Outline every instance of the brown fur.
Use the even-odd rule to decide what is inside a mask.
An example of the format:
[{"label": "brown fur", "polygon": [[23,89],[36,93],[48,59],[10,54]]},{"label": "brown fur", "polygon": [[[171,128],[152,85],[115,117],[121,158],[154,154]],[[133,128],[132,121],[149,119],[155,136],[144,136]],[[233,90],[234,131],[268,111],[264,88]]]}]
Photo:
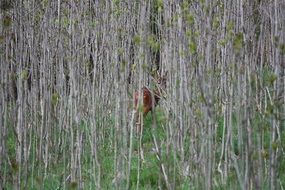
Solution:
[{"label": "brown fur", "polygon": [[[154,90],[150,90],[150,89],[144,86],[141,90],[142,91],[137,91],[135,92],[133,97],[134,99],[134,108],[137,112],[138,110],[138,102],[140,94],[141,92],[143,103],[143,109],[142,107],[143,117],[144,117],[150,112],[148,111],[153,111],[153,110],[157,105],[162,96],[162,92],[165,88],[166,84],[166,76],[162,77],[160,77],[157,81],[157,85],[155,89]],[[136,117],[137,129],[137,133],[141,132],[141,122],[139,117],[139,113],[138,112]]]}]

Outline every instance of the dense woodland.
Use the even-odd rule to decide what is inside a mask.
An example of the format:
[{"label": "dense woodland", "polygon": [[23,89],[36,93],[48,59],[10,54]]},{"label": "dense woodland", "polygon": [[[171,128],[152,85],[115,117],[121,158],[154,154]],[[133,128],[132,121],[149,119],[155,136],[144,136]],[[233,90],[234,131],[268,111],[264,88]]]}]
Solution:
[{"label": "dense woodland", "polygon": [[[285,189],[285,183],[285,0],[84,0],[0,0],[0,189],[220,189]],[[156,89],[155,75],[163,76],[167,73],[163,96],[154,110],[141,118],[142,134],[136,133],[137,115],[142,116],[142,100],[140,99],[138,109],[134,109],[134,93],[145,87]]]}]

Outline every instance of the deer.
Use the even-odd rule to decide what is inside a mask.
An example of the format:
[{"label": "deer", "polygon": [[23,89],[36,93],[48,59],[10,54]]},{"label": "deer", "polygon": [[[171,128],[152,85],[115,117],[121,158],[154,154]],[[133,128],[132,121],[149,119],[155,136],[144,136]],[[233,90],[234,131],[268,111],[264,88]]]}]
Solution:
[{"label": "deer", "polygon": [[[137,134],[142,134],[141,123],[142,118],[139,118],[141,114],[137,113],[142,110],[143,118],[145,118],[147,114],[151,111],[153,115],[153,109],[157,106],[162,97],[164,97],[166,85],[166,82],[167,72],[161,77],[157,72],[156,76],[154,76],[155,85],[154,89],[151,89],[146,86],[144,86],[139,90],[135,91],[133,95],[134,103],[134,109],[136,113],[136,130]],[[140,95],[142,98],[142,109],[139,110],[139,99]]]}]

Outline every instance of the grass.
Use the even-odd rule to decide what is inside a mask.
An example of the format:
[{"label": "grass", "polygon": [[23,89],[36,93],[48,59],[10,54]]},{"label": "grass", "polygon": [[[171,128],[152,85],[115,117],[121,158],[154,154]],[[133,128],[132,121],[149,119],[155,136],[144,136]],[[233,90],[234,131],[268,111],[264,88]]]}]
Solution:
[{"label": "grass", "polygon": [[[165,166],[169,182],[178,189],[203,189],[205,184],[205,180],[202,173],[196,174],[185,175],[180,171],[185,168],[176,168],[180,165],[181,155],[176,153],[180,151],[173,151],[174,147],[170,145],[170,151],[166,149],[166,140],[167,142],[166,132],[163,126],[167,123],[162,109],[158,107],[156,111],[157,128],[152,129],[153,118],[149,113],[144,120],[143,147],[145,160],[142,162],[139,158],[138,148],[139,144],[137,136],[134,140],[133,156],[131,161],[130,180],[130,189],[136,189],[137,185],[141,189],[156,189],[159,187],[165,189],[166,185],[162,175],[161,164]],[[46,177],[44,174],[44,163],[34,159],[37,153],[37,144],[39,140],[33,136],[31,153],[29,162],[26,189],[63,189],[64,185],[68,189],[77,189],[79,184],[78,181],[72,181],[69,179],[70,171],[70,144],[63,145],[63,151],[58,155],[60,151],[55,147],[50,147],[50,153],[51,155]],[[115,155],[113,133],[112,129],[108,128],[104,134],[104,141],[100,143],[98,155],[101,175],[100,177],[102,189],[115,189],[114,178],[115,180]],[[88,123],[81,122],[79,129],[84,135],[83,153],[81,153],[82,179],[84,185],[84,189],[94,189],[96,183],[94,173],[97,169],[93,167],[90,142],[88,141],[88,137],[91,133]],[[228,178],[224,185],[221,182],[221,174],[215,169],[213,172],[213,189],[219,190],[228,189],[239,189],[239,184],[237,178],[236,172],[233,166],[229,166]],[[263,131],[263,147],[265,151],[269,151],[270,145],[270,123],[267,118],[262,118],[258,113],[251,120],[253,133]],[[20,169],[17,164],[10,166],[7,162],[3,162],[0,168],[0,175],[5,175],[8,179],[5,185],[5,189],[14,189],[13,184],[13,177]],[[216,147],[218,147],[215,154],[216,164],[220,158],[224,118],[221,116],[217,118]],[[15,158],[16,154],[17,141],[11,126],[9,127],[7,138],[7,151],[10,158]],[[238,123],[237,122],[236,113],[233,113],[232,133],[233,137],[233,146],[235,154],[239,156],[240,152],[245,150],[239,150],[237,134]],[[285,170],[285,159],[279,158],[278,165],[278,183],[284,187],[285,185],[285,175],[281,172]],[[190,151],[190,137],[187,136],[184,144],[185,152],[184,158],[191,158]],[[160,160],[154,150],[153,135],[156,137],[157,141],[161,143]],[[285,149],[284,133],[282,133],[281,142],[275,144],[279,148]],[[197,165],[196,167],[190,159],[191,169],[198,171],[202,169]],[[256,145],[258,142],[258,136],[254,133],[252,141]],[[264,178],[262,189],[268,187],[268,179]],[[258,152],[256,150],[252,155],[252,162],[256,162],[255,158]],[[122,188],[126,186],[126,180],[122,180],[119,187]],[[265,165],[264,168],[267,169],[268,158],[266,156],[263,161]],[[21,179],[23,188],[25,183],[25,179]],[[114,120],[109,120],[111,126]],[[55,137],[60,138],[60,132]],[[31,174],[32,169],[35,171]],[[31,165],[34,160],[34,165]]]}]

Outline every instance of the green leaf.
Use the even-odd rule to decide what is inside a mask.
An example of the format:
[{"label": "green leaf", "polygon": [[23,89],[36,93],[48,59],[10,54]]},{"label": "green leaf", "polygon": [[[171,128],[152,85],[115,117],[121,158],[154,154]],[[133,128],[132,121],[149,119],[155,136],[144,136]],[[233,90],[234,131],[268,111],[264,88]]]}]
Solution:
[{"label": "green leaf", "polygon": [[132,64],[131,68],[133,72],[136,68],[137,64],[135,63],[133,64]]},{"label": "green leaf", "polygon": [[156,41],[155,36],[151,35],[150,35],[147,40],[147,44],[151,47],[150,48],[156,52],[159,50],[160,46],[160,44]]},{"label": "green leaf", "polygon": [[127,64],[127,62],[124,58],[121,62],[121,70],[124,71],[125,71],[126,66]]},{"label": "green leaf", "polygon": [[124,49],[123,48],[119,48],[118,51],[118,55],[123,55],[124,51]]},{"label": "green leaf", "polygon": [[11,164],[12,170],[14,174],[18,173],[19,169],[19,165],[16,160],[11,160]]},{"label": "green leaf", "polygon": [[185,1],[182,3],[182,10],[184,11],[188,11],[189,7],[189,2]]},{"label": "green leaf", "polygon": [[218,29],[219,25],[220,27],[220,22],[219,18],[215,18],[213,22],[213,29]]},{"label": "green leaf", "polygon": [[140,45],[141,41],[141,39],[139,35],[135,35],[133,39],[135,45]]},{"label": "green leaf", "polygon": [[113,0],[113,2],[115,6],[119,6],[120,2],[120,0]]},{"label": "green leaf", "polygon": [[201,109],[197,108],[194,110],[194,116],[198,119],[202,119],[203,117],[203,111],[202,113]]},{"label": "green leaf", "polygon": [[27,70],[24,70],[22,71],[20,77],[21,75],[21,79],[26,80],[28,79],[29,74]]},{"label": "green leaf", "polygon": [[191,41],[189,44],[189,50],[191,54],[195,54],[197,51],[197,46],[195,42]]},{"label": "green leaf", "polygon": [[186,32],[186,36],[189,38],[193,37],[192,36],[192,31],[189,29],[187,29]]},{"label": "green leaf", "polygon": [[265,68],[263,72],[263,85],[266,86],[272,86],[273,84],[276,80],[277,79],[277,75],[271,70],[269,68]]},{"label": "green leaf", "polygon": [[273,40],[275,45],[276,45],[276,47],[279,42],[279,37],[278,36],[274,36]]},{"label": "green leaf", "polygon": [[280,53],[283,55],[285,55],[285,44],[281,44],[280,47]]},{"label": "green leaf", "polygon": [[275,141],[272,143],[272,147],[275,152],[276,150],[280,145],[280,142],[279,141]]},{"label": "green leaf", "polygon": [[45,8],[45,6],[46,8],[49,2],[49,0],[42,0],[41,2],[43,7]]},{"label": "green leaf", "polygon": [[227,23],[226,30],[229,31],[233,30],[234,26],[234,23],[231,21]]},{"label": "green leaf", "polygon": [[158,8],[163,8],[163,0],[157,0],[156,3]]},{"label": "green leaf", "polygon": [[56,92],[52,94],[51,101],[52,105],[55,106],[57,105],[59,98],[59,94]]},{"label": "green leaf", "polygon": [[11,26],[12,22],[12,21],[11,17],[7,16],[5,16],[2,21],[3,27],[6,28]]},{"label": "green leaf", "polygon": [[238,33],[236,34],[233,42],[233,46],[234,50],[240,51],[242,49],[243,45],[243,33],[239,32],[241,33]]},{"label": "green leaf", "polygon": [[65,16],[62,20],[62,25],[65,29],[66,28],[69,26],[69,19],[66,17]]},{"label": "green leaf", "polygon": [[222,39],[218,40],[218,43],[219,45],[224,47],[227,43],[227,40],[225,39]]},{"label": "green leaf", "polygon": [[70,182],[69,187],[69,189],[73,190],[77,189],[78,185],[79,184],[75,181],[71,181],[73,182]]},{"label": "green leaf", "polygon": [[96,28],[97,24],[97,22],[95,21],[91,21],[89,24],[90,27],[92,28]]},{"label": "green leaf", "polygon": [[143,65],[142,63],[142,69],[145,71],[149,71],[149,66],[148,65],[144,63]]},{"label": "green leaf", "polygon": [[193,25],[195,21],[195,19],[193,15],[191,14],[187,14],[186,16],[186,20],[189,25]]},{"label": "green leaf", "polygon": [[269,154],[267,150],[263,150],[262,153],[262,157],[265,159],[269,159]]},{"label": "green leaf", "polygon": [[3,43],[4,43],[5,39],[6,38],[2,35],[0,35],[0,44]]}]

